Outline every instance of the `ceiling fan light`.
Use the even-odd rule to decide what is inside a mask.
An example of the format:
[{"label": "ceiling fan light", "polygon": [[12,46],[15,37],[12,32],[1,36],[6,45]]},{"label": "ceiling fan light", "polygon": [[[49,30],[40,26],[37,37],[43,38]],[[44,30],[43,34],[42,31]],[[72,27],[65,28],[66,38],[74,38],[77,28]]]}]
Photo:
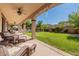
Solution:
[{"label": "ceiling fan light", "polygon": [[18,15],[21,15],[23,13],[21,11],[17,11]]}]

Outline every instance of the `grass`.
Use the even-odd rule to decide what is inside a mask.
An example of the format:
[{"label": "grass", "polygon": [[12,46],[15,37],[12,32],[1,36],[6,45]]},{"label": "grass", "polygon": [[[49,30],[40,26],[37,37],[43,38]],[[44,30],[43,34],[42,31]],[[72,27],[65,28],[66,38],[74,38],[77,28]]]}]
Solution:
[{"label": "grass", "polygon": [[[57,48],[62,50],[73,55],[79,55],[79,38],[73,37],[68,34],[57,33],[43,32],[37,32],[36,35],[37,39],[46,43]],[[31,35],[31,33],[26,34],[29,35]]]}]

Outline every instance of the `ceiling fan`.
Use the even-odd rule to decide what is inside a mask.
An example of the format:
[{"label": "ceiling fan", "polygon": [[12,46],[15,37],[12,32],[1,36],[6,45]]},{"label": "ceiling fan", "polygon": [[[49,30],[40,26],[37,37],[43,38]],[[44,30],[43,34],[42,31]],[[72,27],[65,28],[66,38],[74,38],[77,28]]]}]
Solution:
[{"label": "ceiling fan", "polygon": [[26,15],[26,11],[23,6],[15,6],[17,5],[13,6],[13,8],[18,15],[22,15],[22,14]]},{"label": "ceiling fan", "polygon": [[19,7],[17,11],[17,14],[20,15],[21,15],[23,11],[21,10],[24,8],[20,7]]},{"label": "ceiling fan", "polygon": [[18,7],[17,10],[17,14],[19,15],[23,14],[26,15],[26,12],[23,7]]}]

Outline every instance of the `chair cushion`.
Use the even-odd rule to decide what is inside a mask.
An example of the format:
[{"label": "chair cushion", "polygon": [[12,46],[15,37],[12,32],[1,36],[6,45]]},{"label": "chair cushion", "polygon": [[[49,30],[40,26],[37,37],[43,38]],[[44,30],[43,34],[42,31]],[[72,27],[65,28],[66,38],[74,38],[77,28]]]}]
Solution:
[{"label": "chair cushion", "polygon": [[29,54],[29,48],[26,46],[22,46],[24,47],[20,47],[22,48],[14,55],[19,56],[26,56],[24,55],[28,56]]},{"label": "chair cushion", "polygon": [[26,39],[26,37],[24,36],[19,35],[19,39]]},{"label": "chair cushion", "polygon": [[3,41],[4,40],[0,35],[0,41]]},{"label": "chair cushion", "polygon": [[4,32],[3,35],[6,36],[11,36],[11,33],[9,32]]}]

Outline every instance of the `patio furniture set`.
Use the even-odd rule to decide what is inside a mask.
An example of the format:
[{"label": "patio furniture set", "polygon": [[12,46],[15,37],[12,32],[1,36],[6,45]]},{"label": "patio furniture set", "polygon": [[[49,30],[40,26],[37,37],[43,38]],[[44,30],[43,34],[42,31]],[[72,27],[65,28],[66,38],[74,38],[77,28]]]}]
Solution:
[{"label": "patio furniture set", "polygon": [[[31,39],[27,39],[27,35],[26,37],[23,33],[19,33],[15,34],[17,33],[13,34],[9,32],[3,32],[2,34],[1,32],[0,41],[0,56],[10,56],[10,55],[7,49],[6,50],[7,47],[6,46],[14,47],[13,46],[18,44],[20,44],[18,43],[29,41]],[[19,51],[12,55],[15,56],[28,56],[34,53],[35,52],[36,44],[32,43],[33,44],[29,47],[28,45],[24,46],[21,47]]]}]

